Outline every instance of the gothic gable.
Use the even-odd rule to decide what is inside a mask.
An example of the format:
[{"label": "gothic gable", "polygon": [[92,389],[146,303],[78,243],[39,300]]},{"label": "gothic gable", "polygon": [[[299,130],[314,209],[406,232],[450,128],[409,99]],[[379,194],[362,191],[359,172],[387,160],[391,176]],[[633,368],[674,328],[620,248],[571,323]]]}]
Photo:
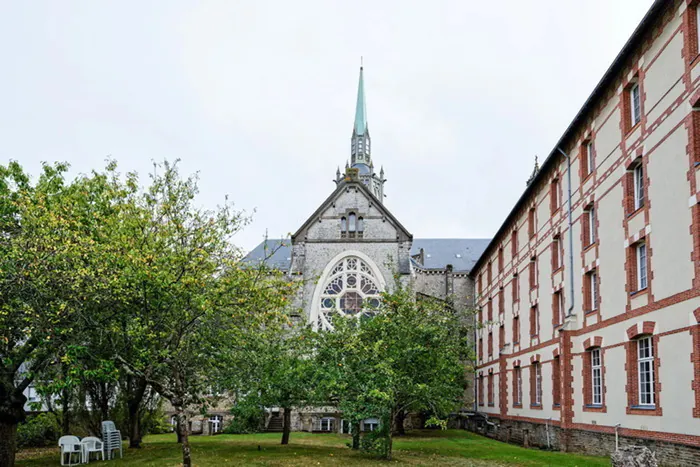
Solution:
[{"label": "gothic gable", "polygon": [[292,237],[293,243],[308,241],[314,242],[323,241],[344,241],[348,236],[343,237],[343,232],[348,230],[343,223],[349,223],[352,215],[357,224],[355,230],[361,229],[361,233],[357,232],[353,237],[354,241],[362,242],[381,241],[403,242],[412,240],[412,236],[378,199],[360,182],[352,181],[340,182],[336,189],[318,208]]}]

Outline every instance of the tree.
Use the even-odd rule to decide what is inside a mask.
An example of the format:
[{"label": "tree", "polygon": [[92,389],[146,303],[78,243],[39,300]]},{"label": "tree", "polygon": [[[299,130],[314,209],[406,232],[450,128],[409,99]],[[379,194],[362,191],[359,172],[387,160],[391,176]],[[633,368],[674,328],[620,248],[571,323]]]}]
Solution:
[{"label": "tree", "polygon": [[116,360],[127,373],[143,380],[170,402],[176,412],[182,444],[183,465],[191,466],[186,408],[206,404],[205,394],[219,385],[222,372],[230,365],[239,361],[248,341],[264,331],[267,325],[284,318],[283,309],[292,290],[291,284],[276,273],[243,265],[238,249],[232,243],[232,236],[247,223],[247,218],[226,203],[215,210],[206,210],[193,206],[198,184],[195,178],[181,179],[176,165],[165,162],[157,167],[146,191],[130,200],[118,233],[123,249],[122,283],[127,301],[122,307],[124,315],[112,322],[113,347]]},{"label": "tree", "polygon": [[14,462],[17,424],[25,419],[24,406],[26,399],[23,393],[32,383],[42,381],[50,368],[66,357],[65,352],[83,336],[85,316],[96,302],[108,306],[112,296],[119,293],[110,266],[111,251],[102,245],[114,227],[120,205],[125,193],[114,172],[114,167],[111,163],[105,172],[76,177],[71,183],[65,179],[67,164],[45,165],[35,184],[17,162],[12,162],[5,166],[0,165],[0,465],[13,466]]},{"label": "tree", "polygon": [[255,345],[251,341],[245,359],[235,366],[236,371],[229,375],[227,388],[234,388],[238,394],[245,394],[244,399],[236,402],[238,404],[256,405],[262,407],[271,407],[275,406],[283,408],[283,428],[281,444],[288,445],[291,429],[291,413],[294,408],[313,404],[317,398],[316,386],[314,382],[317,369],[313,354],[315,350],[315,333],[307,327],[269,326],[266,330],[258,336]]},{"label": "tree", "polygon": [[368,417],[378,417],[381,421],[379,431],[366,437],[365,447],[391,460],[394,426],[398,414],[429,410],[436,424],[462,403],[466,382],[467,363],[471,361],[470,330],[472,321],[467,310],[456,310],[444,301],[429,299],[417,300],[413,290],[397,282],[394,291],[382,293],[382,303],[372,317],[359,320],[335,320],[335,331],[322,338],[319,348],[320,365],[326,365],[329,388],[339,400],[339,406],[345,417],[351,420],[356,435],[358,421]]}]

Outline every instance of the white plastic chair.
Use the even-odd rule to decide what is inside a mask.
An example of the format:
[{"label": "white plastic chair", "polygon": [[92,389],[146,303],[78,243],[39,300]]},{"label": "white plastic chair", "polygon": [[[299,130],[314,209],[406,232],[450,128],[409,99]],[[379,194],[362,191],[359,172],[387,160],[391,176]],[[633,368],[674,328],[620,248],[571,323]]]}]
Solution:
[{"label": "white plastic chair", "polygon": [[[82,460],[82,449],[79,438],[75,436],[63,436],[58,440],[58,445],[61,449],[61,465],[68,465],[69,466],[73,465],[73,454],[76,454],[78,457],[78,461],[74,464],[80,464]],[[66,464],[65,462],[67,455],[68,463]]]},{"label": "white plastic chair", "polygon": [[123,457],[122,450],[122,440],[120,432],[117,430],[113,421],[102,421],[102,436],[104,456],[107,460],[113,459],[112,458],[113,451],[118,449],[120,454],[120,458]]},{"label": "white plastic chair", "polygon": [[96,452],[96,459],[101,457],[104,461],[103,445],[102,441],[96,437],[86,437],[81,440],[80,443],[82,447],[82,463],[89,463],[91,454]]}]

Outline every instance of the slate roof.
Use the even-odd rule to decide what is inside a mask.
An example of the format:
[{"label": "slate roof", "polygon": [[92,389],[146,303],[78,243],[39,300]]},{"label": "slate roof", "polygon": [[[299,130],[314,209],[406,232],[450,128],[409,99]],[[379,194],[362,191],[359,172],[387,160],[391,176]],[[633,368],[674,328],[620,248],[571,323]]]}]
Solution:
[{"label": "slate roof", "polygon": [[[431,269],[443,268],[448,264],[452,264],[455,271],[470,271],[473,266],[489,243],[491,239],[414,239],[410,255],[419,255],[421,247],[424,251],[424,268]],[[269,239],[260,244],[245,256],[244,261],[255,263],[265,259],[270,253],[275,252],[268,259],[268,265],[287,272],[291,265],[291,239]]]}]

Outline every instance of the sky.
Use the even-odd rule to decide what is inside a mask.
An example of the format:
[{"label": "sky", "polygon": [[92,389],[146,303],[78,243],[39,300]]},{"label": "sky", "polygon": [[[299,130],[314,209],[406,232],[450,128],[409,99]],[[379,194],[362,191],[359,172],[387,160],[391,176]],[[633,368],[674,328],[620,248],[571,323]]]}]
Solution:
[{"label": "sky", "polygon": [[342,0],[224,0],[0,1],[0,165],[16,159],[30,172],[38,175],[42,162],[70,162],[72,175],[103,168],[108,157],[117,161],[121,172],[137,171],[145,182],[154,161],[179,159],[182,174],[198,174],[200,181],[199,205],[210,209],[223,202],[226,196],[254,219],[234,240],[244,250],[252,249],[268,234],[272,239],[295,232],[333,190],[336,169],[349,159],[360,59],[364,60],[368,118],[375,168],[385,168],[385,205],[416,238],[492,238],[522,193],[537,155],[544,160],[644,15],[653,0],[503,0],[496,2],[469,0]]}]

